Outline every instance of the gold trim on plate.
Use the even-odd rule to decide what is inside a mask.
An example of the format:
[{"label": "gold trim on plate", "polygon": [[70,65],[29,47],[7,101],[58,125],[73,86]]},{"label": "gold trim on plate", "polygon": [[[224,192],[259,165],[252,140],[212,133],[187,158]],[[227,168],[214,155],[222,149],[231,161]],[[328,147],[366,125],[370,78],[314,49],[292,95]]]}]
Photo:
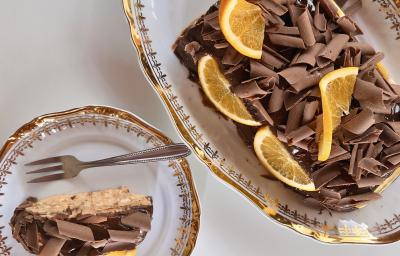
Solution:
[{"label": "gold trim on plate", "polygon": [[[0,164],[5,161],[0,167],[0,196],[2,195],[1,190],[6,184],[6,176],[11,174],[9,168],[16,163],[16,158],[21,155],[24,148],[31,147],[34,141],[38,140],[42,140],[42,133],[49,137],[52,133],[51,130],[55,130],[62,131],[64,127],[73,127],[77,124],[83,125],[88,124],[95,124],[113,125],[117,128],[122,126],[128,132],[132,132],[138,136],[144,137],[147,142],[158,145],[167,144],[171,144],[172,140],[167,137],[158,130],[139,118],[133,114],[119,109],[103,106],[87,106],[61,112],[43,115],[34,119],[17,130],[6,142],[0,151]],[[181,221],[181,226],[178,230],[178,236],[175,238],[175,246],[170,248],[170,256],[186,256],[190,255],[195,246],[200,224],[200,207],[197,194],[188,162],[184,159],[169,161],[169,167],[174,170],[174,175],[177,179],[177,184],[180,188],[182,200],[181,208],[184,212]],[[2,233],[2,227],[0,227],[0,255],[11,255],[11,247],[6,245],[6,238]],[[24,145],[20,145],[23,140],[25,141]],[[52,127],[47,126],[54,123]],[[81,118],[73,118],[77,116]]]},{"label": "gold trim on plate", "polygon": [[[260,195],[259,189],[250,184],[250,180],[245,182],[248,187],[253,186],[251,190],[247,189],[222,170],[223,158],[219,166],[213,163],[213,155],[209,153],[208,143],[204,143],[204,148],[199,147],[196,141],[202,141],[202,135],[191,131],[196,131],[195,127],[188,129],[186,124],[190,118],[187,114],[181,112],[182,106],[177,106],[173,99],[176,99],[171,89],[172,85],[162,85],[160,81],[166,84],[165,76],[160,69],[161,64],[157,62],[156,57],[157,53],[152,51],[151,44],[151,40],[148,35],[148,28],[144,27],[144,22],[145,18],[140,10],[144,8],[142,0],[122,0],[125,14],[129,24],[133,43],[138,55],[142,70],[152,86],[162,100],[172,119],[174,124],[185,141],[191,146],[198,157],[211,171],[214,174],[224,182],[239,192],[249,200],[269,217],[283,225],[302,234],[323,242],[332,243],[354,243],[377,244],[390,243],[400,240],[400,230],[385,236],[377,238],[372,235],[364,227],[344,225],[337,227],[331,227],[324,222],[316,220],[309,220],[305,215],[304,218],[308,221],[301,221],[302,216],[294,212],[267,195]],[[298,223],[291,221],[290,218],[294,213],[297,217]],[[340,235],[331,235],[330,230],[334,230]],[[392,179],[385,183],[385,187],[395,179],[391,175]],[[383,224],[377,226],[371,229],[376,231]],[[318,227],[318,229],[310,228],[309,226]],[[261,201],[260,197],[266,199]],[[134,7],[131,5],[135,1]],[[344,14],[339,11],[338,14]],[[311,223],[308,227],[306,224]],[[150,60],[155,63],[150,63]],[[400,219],[400,216],[395,215]]]}]

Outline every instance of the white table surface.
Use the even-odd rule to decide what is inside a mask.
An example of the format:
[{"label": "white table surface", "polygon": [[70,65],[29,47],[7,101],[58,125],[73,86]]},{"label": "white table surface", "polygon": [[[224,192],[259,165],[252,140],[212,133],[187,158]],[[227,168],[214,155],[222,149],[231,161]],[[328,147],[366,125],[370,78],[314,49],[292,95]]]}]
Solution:
[{"label": "white table surface", "polygon": [[[65,1],[37,0],[1,1],[0,3],[0,141],[4,141],[20,126],[34,117],[46,113],[65,110],[74,107],[92,104],[108,105],[122,108],[137,114],[177,141],[181,140],[156,94],[147,83],[140,70],[130,38],[127,23],[123,14],[121,0],[71,0]],[[400,255],[400,243],[376,246],[358,245],[327,245],[302,236],[267,219],[257,210],[238,194],[222,184],[211,175],[206,167],[197,160],[195,156],[191,156],[189,160],[195,180],[201,203],[202,212],[200,233],[193,255],[198,256],[227,255],[231,256],[286,255],[350,255],[354,256],[363,255]]]}]

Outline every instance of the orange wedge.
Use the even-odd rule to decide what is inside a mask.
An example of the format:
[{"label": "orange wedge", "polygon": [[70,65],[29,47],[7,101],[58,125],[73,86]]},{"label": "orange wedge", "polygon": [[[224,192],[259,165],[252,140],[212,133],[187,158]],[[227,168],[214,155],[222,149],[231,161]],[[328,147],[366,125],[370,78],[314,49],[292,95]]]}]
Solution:
[{"label": "orange wedge", "polygon": [[319,144],[318,161],[326,161],[330,155],[332,143],[332,136],[335,129],[340,125],[342,113],[348,113],[358,72],[358,67],[346,67],[331,72],[325,75],[319,82],[319,86],[321,93],[323,116],[323,120],[322,135],[319,140]]},{"label": "orange wedge", "polygon": [[294,158],[290,154],[282,143],[275,136],[268,127],[263,127],[257,131],[254,141],[254,149],[258,158],[265,167],[278,179],[288,185],[295,188],[306,191],[316,191],[315,186],[312,180],[309,176]]},{"label": "orange wedge", "polygon": [[219,20],[221,29],[227,41],[240,53],[251,58],[257,59],[261,59],[265,27],[265,20],[262,15],[262,11],[260,7],[254,4],[252,4],[244,0],[221,0],[219,12]]},{"label": "orange wedge", "polygon": [[239,123],[251,126],[259,126],[262,124],[256,121],[248,111],[241,99],[231,92],[230,87],[231,86],[229,82],[220,71],[218,64],[214,58],[209,55],[206,55],[199,60],[198,65],[198,69],[199,79],[202,86],[203,90],[208,98],[219,111],[231,119]]},{"label": "orange wedge", "polygon": [[136,256],[136,249],[132,250],[126,251],[118,251],[110,252],[105,255],[110,256]]}]

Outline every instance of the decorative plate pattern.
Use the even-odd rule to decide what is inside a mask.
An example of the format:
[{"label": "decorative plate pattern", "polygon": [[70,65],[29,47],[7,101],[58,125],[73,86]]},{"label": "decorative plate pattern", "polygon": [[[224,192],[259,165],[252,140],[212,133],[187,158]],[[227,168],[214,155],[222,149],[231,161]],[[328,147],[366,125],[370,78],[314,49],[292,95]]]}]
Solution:
[{"label": "decorative plate pattern", "polygon": [[[220,152],[221,146],[216,144],[209,140],[204,129],[204,124],[199,122],[190,112],[188,102],[184,97],[199,97],[197,89],[185,87],[194,94],[178,92],[181,88],[171,82],[174,78],[168,77],[168,73],[175,68],[176,62],[169,62],[169,55],[174,55],[169,47],[154,46],[160,39],[151,38],[158,34],[157,29],[164,29],[160,18],[165,10],[164,16],[173,18],[175,10],[170,10],[160,1],[153,1],[150,7],[145,7],[143,0],[123,0],[124,8],[131,30],[132,39],[144,72],[150,83],[163,101],[181,135],[193,148],[197,155],[210,169],[215,175],[245,196],[268,216],[281,224],[308,236],[324,242],[335,243],[390,243],[400,239],[400,227],[397,223],[400,209],[391,209],[369,218],[376,218],[373,222],[364,223],[360,215],[365,214],[364,209],[345,215],[333,213],[315,213],[295,202],[296,195],[292,192],[273,182],[266,183],[270,188],[260,187],[260,182],[248,177],[250,171],[241,169],[232,163],[232,157]],[[385,188],[399,175],[400,169],[379,189]],[[169,26],[185,27],[188,23],[183,25],[172,21]],[[160,60],[162,55],[168,55],[162,64]],[[193,3],[186,3],[191,10],[198,9],[193,6],[189,6]],[[370,205],[367,207],[382,207],[379,205]],[[206,107],[196,105],[197,109]],[[400,14],[397,9],[395,16]],[[183,22],[176,17],[177,22]],[[175,6],[173,2],[168,4]],[[151,26],[147,26],[151,20]],[[162,7],[156,9],[157,5]],[[195,14],[192,19],[196,18]]]},{"label": "decorative plate pattern", "polygon": [[[57,113],[41,116],[26,124],[18,130],[11,136],[3,147],[0,152],[0,198],[6,196],[3,191],[8,184],[7,181],[8,176],[13,174],[11,170],[13,166],[18,165],[20,158],[25,157],[25,151],[35,147],[35,144],[42,141],[51,136],[87,126],[108,127],[118,129],[125,132],[128,136],[132,136],[133,140],[141,139],[151,147],[155,147],[171,143],[173,142],[159,131],[132,114],[124,111],[108,107],[98,106],[88,106]],[[180,219],[176,221],[180,223],[174,239],[174,245],[170,247],[170,252],[166,254],[173,256],[186,256],[190,255],[195,245],[199,228],[200,216],[200,210],[197,196],[188,163],[185,159],[180,159],[173,161],[168,161],[168,167],[172,170],[171,174],[179,191],[179,212]],[[11,255],[12,251],[9,240],[13,238],[3,236],[5,225],[0,228],[0,255]],[[9,220],[1,220],[4,215],[0,215],[0,223],[7,223]],[[8,203],[2,202],[3,206]]]}]

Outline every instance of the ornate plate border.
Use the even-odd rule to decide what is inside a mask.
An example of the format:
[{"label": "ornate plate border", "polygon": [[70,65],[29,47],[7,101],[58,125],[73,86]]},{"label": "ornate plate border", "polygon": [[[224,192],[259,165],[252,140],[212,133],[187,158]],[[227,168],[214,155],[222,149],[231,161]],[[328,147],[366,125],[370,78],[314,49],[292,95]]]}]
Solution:
[{"label": "ornate plate border", "polygon": [[[2,196],[2,187],[6,185],[6,176],[10,174],[9,168],[16,163],[16,158],[21,155],[23,150],[28,147],[32,147],[32,142],[36,140],[42,140],[41,134],[52,135],[51,130],[55,129],[61,131],[63,126],[73,127],[76,123],[81,125],[90,124],[95,125],[101,123],[105,125],[113,125],[117,128],[122,127],[134,133],[138,136],[144,137],[148,142],[153,141],[153,144],[171,144],[172,140],[167,137],[158,130],[139,118],[133,114],[122,110],[104,106],[87,106],[41,116],[24,125],[13,134],[7,141],[0,151],[0,162],[7,158],[3,165],[0,168],[0,196]],[[189,256],[195,247],[200,224],[200,207],[197,194],[188,162],[184,159],[180,159],[175,161],[170,161],[169,165],[175,172],[173,175],[177,177],[177,185],[180,189],[182,201],[180,208],[185,212],[180,220],[182,225],[178,230],[178,235],[175,239],[175,246],[170,248],[170,256]],[[6,238],[1,232],[4,227],[0,227],[0,254],[6,256],[11,255],[11,247],[6,246]],[[28,139],[24,145],[19,145],[20,140],[27,138],[27,134],[32,137]],[[55,122],[50,128],[45,125],[49,122]],[[115,122],[116,117],[126,123]],[[83,115],[81,118],[77,117],[72,120],[71,116]],[[17,147],[12,151],[10,151],[15,145]]]},{"label": "ornate plate border", "polygon": [[[142,70],[153,88],[162,100],[180,134],[184,139],[193,149],[196,154],[201,161],[208,166],[212,173],[214,174],[224,182],[235,189],[248,199],[268,216],[281,224],[302,234],[323,242],[332,243],[353,243],[376,244],[392,243],[400,240],[400,230],[393,232],[396,228],[392,225],[388,226],[389,231],[386,236],[378,238],[378,239],[357,229],[353,230],[348,227],[330,227],[323,222],[313,219],[307,219],[307,215],[303,216],[281,204],[275,199],[262,194],[260,189],[247,180],[231,166],[225,165],[225,160],[218,155],[218,151],[212,149],[209,143],[203,139],[202,134],[198,132],[196,127],[190,121],[190,116],[186,114],[177,97],[172,90],[172,85],[167,82],[166,76],[161,69],[161,63],[156,59],[157,54],[153,49],[151,44],[152,42],[148,34],[148,28],[144,25],[145,18],[142,12],[144,6],[141,0],[122,0],[124,11],[130,27],[132,41],[136,50]],[[378,190],[383,191],[400,173],[400,167]],[[386,227],[385,223],[381,224],[377,224],[370,232],[382,234],[380,226]],[[339,231],[341,235],[332,235],[329,231],[333,229]],[[395,214],[393,221],[400,223],[400,218]],[[294,216],[297,221],[302,224],[295,223],[291,220]],[[344,15],[338,6],[338,15]],[[219,167],[213,162],[217,160],[219,163]],[[393,222],[390,220],[384,220],[387,222]],[[332,0],[333,4],[337,6],[335,2]],[[309,228],[312,226],[318,229]],[[131,2],[135,2],[133,6]]]}]

